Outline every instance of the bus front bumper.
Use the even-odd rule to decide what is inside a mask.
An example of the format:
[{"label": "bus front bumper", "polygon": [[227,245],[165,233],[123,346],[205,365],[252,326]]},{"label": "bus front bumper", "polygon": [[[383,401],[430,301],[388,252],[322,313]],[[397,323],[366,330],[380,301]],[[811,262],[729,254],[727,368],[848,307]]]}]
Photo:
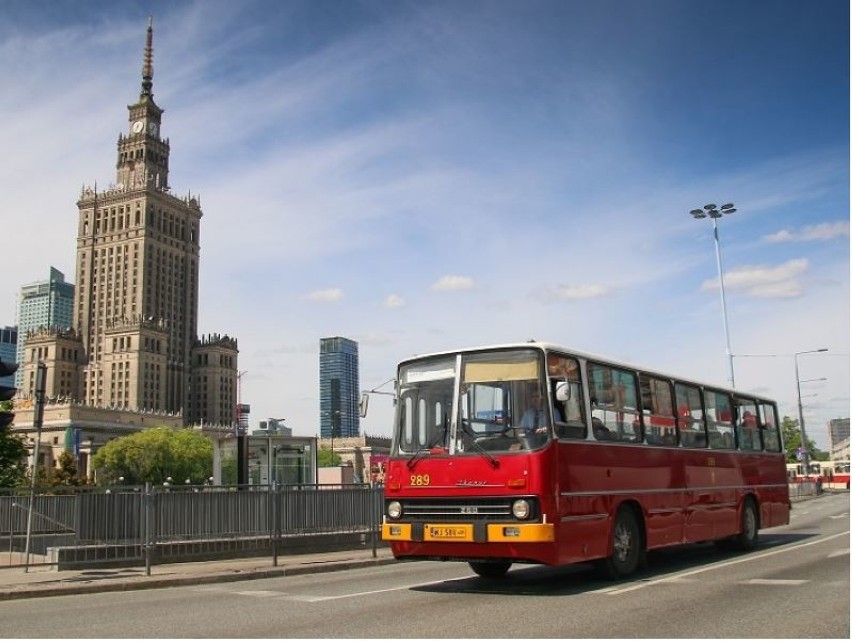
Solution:
[{"label": "bus front bumper", "polygon": [[457,543],[461,542],[480,543],[490,542],[513,543],[532,543],[553,542],[555,538],[554,524],[544,523],[389,523],[385,522],[382,527],[382,537],[383,541],[440,542]]}]

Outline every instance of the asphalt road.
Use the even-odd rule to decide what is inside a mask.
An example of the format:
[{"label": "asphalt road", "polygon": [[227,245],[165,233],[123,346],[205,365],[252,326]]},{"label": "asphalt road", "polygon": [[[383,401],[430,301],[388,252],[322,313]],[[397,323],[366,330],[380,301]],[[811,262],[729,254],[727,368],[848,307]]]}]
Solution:
[{"label": "asphalt road", "polygon": [[21,638],[176,638],[276,638],[281,637],[428,638],[465,637],[506,638],[572,637],[577,638],[849,638],[849,494],[831,495],[796,504],[790,526],[762,531],[760,549],[748,554],[721,553],[711,545],[693,545],[651,554],[649,569],[629,581],[614,583],[600,580],[588,565],[557,569],[517,565],[503,581],[487,581],[472,574],[464,563],[405,563],[339,572],[190,587],[58,597],[0,603],[3,636]]}]

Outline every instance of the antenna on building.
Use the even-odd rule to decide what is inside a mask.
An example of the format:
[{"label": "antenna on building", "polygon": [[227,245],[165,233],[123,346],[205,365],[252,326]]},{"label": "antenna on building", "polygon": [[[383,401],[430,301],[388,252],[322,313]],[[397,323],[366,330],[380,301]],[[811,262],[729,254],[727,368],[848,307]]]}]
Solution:
[{"label": "antenna on building", "polygon": [[153,33],[153,18],[149,15],[146,39],[146,43],[144,51],[142,73],[142,96],[147,96],[152,95],[151,92],[153,82],[153,49],[152,45]]}]

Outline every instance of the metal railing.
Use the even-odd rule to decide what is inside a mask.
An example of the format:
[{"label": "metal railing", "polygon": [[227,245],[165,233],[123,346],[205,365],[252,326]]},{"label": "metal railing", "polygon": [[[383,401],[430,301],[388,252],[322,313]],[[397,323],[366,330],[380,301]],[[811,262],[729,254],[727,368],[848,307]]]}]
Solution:
[{"label": "metal railing", "polygon": [[0,489],[0,563],[7,566],[50,564],[65,568],[101,565],[144,565],[149,569],[155,563],[270,554],[277,565],[278,554],[366,545],[376,547],[382,514],[382,489],[367,486],[313,485],[287,486],[144,486],[100,488],[62,488],[60,495],[55,488],[43,488],[32,500],[33,522],[27,546],[27,519],[30,508],[29,494]]}]

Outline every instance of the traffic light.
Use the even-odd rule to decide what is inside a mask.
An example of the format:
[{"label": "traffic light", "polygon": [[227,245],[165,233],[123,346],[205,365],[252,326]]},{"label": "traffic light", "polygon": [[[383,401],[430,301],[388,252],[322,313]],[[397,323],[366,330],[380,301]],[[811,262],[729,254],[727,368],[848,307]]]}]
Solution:
[{"label": "traffic light", "polygon": [[[17,391],[16,387],[0,384],[0,402],[10,401],[15,395]],[[18,363],[5,363],[0,358],[0,379],[14,374],[18,368]],[[13,421],[14,417],[14,413],[0,408],[0,430],[6,429]]]}]

